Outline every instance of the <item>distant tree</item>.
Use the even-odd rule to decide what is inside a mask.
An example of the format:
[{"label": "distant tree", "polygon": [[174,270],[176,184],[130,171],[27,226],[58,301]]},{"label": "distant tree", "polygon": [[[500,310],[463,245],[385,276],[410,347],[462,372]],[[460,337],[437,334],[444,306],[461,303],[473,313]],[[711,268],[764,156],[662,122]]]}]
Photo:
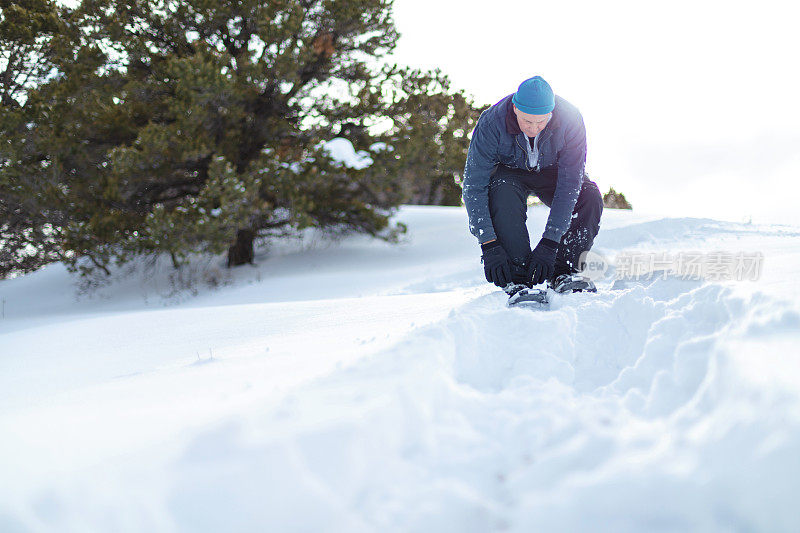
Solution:
[{"label": "distant tree", "polygon": [[610,188],[608,192],[603,195],[603,201],[604,207],[620,209],[632,209],[632,205],[628,202],[623,194],[615,191],[614,188]]},{"label": "distant tree", "polygon": [[[33,269],[57,259],[82,272],[102,270],[141,254],[169,253],[177,267],[193,252],[229,253],[229,265],[252,260],[252,241],[312,226],[336,234],[360,232],[391,240],[403,229],[389,226],[389,216],[401,201],[457,202],[455,180],[465,157],[466,135],[473,120],[464,95],[448,96],[449,84],[444,76],[394,68],[375,68],[376,60],[393,49],[398,37],[391,18],[391,0],[237,0],[226,2],[203,0],[85,0],[74,10],[43,0],[3,3],[0,43],[4,65],[0,160],[0,275]],[[321,143],[337,135],[349,136],[361,149],[382,140],[395,151],[377,152],[374,166],[355,170],[330,159]],[[429,160],[426,173],[402,174],[402,162],[412,165],[414,145]],[[28,79],[17,61],[21,49],[37,66]],[[426,87],[435,87],[429,102],[423,95]],[[434,143],[415,145],[426,134]]]},{"label": "distant tree", "polygon": [[530,194],[527,198],[527,206],[534,206],[545,205],[536,195],[532,194]]}]

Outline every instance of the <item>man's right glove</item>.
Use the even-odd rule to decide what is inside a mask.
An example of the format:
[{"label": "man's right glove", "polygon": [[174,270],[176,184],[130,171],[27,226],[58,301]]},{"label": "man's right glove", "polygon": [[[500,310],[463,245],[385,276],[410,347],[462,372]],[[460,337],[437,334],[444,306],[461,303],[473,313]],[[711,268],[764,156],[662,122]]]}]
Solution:
[{"label": "man's right glove", "polygon": [[503,288],[512,281],[511,274],[511,264],[508,255],[498,241],[495,240],[487,243],[481,244],[482,253],[482,261],[484,265],[485,276],[487,281]]},{"label": "man's right glove", "polygon": [[526,277],[535,285],[543,282],[552,277],[554,273],[556,255],[559,243],[547,238],[542,238],[535,248],[528,255],[526,260],[527,264]]}]

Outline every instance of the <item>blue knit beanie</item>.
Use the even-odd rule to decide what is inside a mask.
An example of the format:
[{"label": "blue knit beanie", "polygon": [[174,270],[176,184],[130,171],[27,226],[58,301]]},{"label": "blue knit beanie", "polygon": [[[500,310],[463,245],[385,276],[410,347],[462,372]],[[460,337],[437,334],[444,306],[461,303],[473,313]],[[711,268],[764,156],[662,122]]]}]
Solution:
[{"label": "blue knit beanie", "polygon": [[555,104],[554,94],[549,84],[540,76],[536,76],[523,81],[520,85],[517,91],[512,97],[512,101],[517,108],[523,113],[535,115],[544,115],[553,111]]}]

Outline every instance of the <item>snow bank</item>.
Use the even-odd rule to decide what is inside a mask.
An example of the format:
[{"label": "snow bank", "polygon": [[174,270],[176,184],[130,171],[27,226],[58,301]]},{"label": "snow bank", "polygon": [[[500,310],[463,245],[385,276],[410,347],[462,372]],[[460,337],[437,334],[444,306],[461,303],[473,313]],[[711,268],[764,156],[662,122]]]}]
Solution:
[{"label": "snow bank", "polygon": [[[798,522],[792,503],[800,475],[798,405],[800,357],[785,351],[777,368],[759,369],[757,380],[741,364],[754,322],[773,312],[771,304],[756,296],[744,298],[716,286],[696,287],[669,279],[618,293],[559,299],[553,312],[500,311],[503,295],[486,294],[437,324],[422,328],[402,342],[293,393],[284,403],[257,420],[238,418],[199,437],[182,458],[179,493],[183,501],[207,501],[207,516],[198,517],[198,525],[218,514],[212,503],[231,494],[245,496],[239,482],[246,478],[259,494],[276,494],[272,505],[233,510],[311,530],[336,524],[340,530],[444,531],[640,531],[648,525],[661,530],[793,530]],[[780,348],[784,322],[799,324],[795,310],[786,310],[768,321],[766,343]],[[197,451],[212,446],[220,454],[212,461],[231,477],[203,471],[210,457]],[[255,456],[261,474],[246,474]],[[274,492],[288,486],[298,494]]]},{"label": "snow bank", "polygon": [[[701,219],[652,219],[608,209],[596,248],[611,255],[627,248],[762,250],[767,256],[760,281],[717,283],[656,278],[613,288],[608,280],[599,293],[556,296],[549,312],[504,308],[505,295],[485,284],[463,211],[444,208],[404,208],[399,215],[409,226],[409,241],[397,247],[359,237],[260,256],[256,267],[236,271],[227,285],[174,301],[108,286],[100,299],[68,299],[70,281],[57,269],[0,283],[9,314],[0,324],[0,477],[0,530],[69,531],[518,531],[796,531],[800,525],[792,502],[800,486],[800,313],[798,284],[786,276],[800,263],[796,229],[736,225]],[[531,232],[541,232],[547,211],[534,207],[530,213]]]}]

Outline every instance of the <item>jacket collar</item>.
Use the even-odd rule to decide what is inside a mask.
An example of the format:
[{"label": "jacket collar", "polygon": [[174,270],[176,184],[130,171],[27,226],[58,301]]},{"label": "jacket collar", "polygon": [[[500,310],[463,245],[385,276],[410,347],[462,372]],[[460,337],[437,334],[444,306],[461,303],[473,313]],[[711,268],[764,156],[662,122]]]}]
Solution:
[{"label": "jacket collar", "polygon": [[507,133],[515,136],[522,133],[517,121],[516,116],[513,110],[512,97],[514,95],[511,95],[506,98],[505,106],[506,110],[505,117],[505,124]]}]

